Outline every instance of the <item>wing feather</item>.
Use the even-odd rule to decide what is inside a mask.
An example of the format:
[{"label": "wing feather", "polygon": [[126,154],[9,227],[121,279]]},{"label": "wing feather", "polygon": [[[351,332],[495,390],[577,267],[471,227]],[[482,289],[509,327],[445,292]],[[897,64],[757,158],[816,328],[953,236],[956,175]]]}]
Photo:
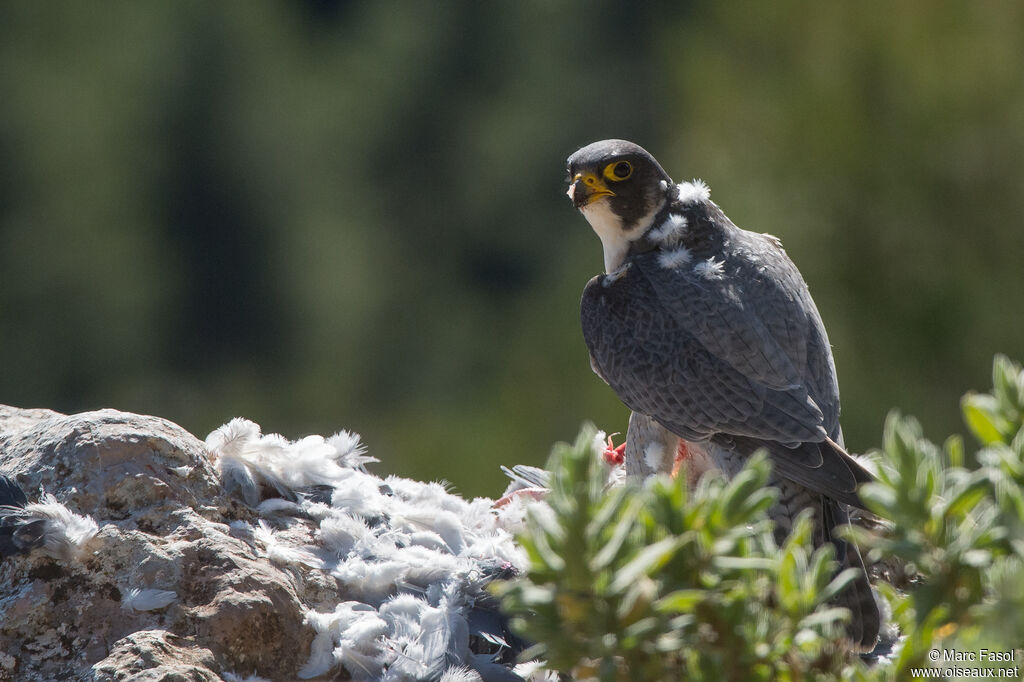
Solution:
[{"label": "wing feather", "polygon": [[[655,252],[633,254],[616,278],[596,277],[586,287],[581,304],[581,322],[594,367],[630,409],[649,416],[688,441],[726,437],[747,454],[759,447],[767,447],[781,474],[805,486],[854,505],[856,486],[866,475],[837,443],[839,402],[831,355],[821,320],[799,272],[779,246],[766,237],[737,229],[729,223],[725,249],[720,243],[707,253],[720,253],[721,268],[662,267]],[[695,253],[693,263],[705,254]]]}]

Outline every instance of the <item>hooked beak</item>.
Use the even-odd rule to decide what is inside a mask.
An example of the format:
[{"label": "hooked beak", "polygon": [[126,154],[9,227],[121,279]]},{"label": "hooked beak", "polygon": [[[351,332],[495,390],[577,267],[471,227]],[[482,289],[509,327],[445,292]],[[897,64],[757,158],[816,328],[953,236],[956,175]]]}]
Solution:
[{"label": "hooked beak", "polygon": [[591,172],[585,173],[576,173],[572,180],[566,193],[576,208],[581,208],[594,202],[606,196],[616,196],[606,185],[602,179]]}]

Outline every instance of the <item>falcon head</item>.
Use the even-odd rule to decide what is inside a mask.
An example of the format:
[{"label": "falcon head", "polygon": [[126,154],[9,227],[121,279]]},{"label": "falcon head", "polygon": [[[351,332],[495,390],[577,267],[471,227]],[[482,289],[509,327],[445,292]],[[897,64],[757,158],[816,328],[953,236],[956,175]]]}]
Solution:
[{"label": "falcon head", "polygon": [[672,180],[652,155],[638,145],[628,141],[611,139],[595,142],[580,149],[567,159],[569,188],[567,194],[601,239],[604,250],[606,272],[612,272],[620,266],[632,241],[640,238],[651,225],[655,216],[666,203]]}]

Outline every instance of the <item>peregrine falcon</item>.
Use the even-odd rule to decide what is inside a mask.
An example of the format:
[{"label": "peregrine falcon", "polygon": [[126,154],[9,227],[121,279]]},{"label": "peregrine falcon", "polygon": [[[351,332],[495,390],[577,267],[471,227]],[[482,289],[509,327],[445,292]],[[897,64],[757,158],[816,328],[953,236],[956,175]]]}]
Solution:
[{"label": "peregrine falcon", "polygon": [[708,186],[699,180],[675,184],[650,153],[625,140],[604,140],[584,147],[568,157],[568,196],[594,229],[603,245],[605,273],[588,281],[581,299],[581,322],[593,369],[634,413],[707,453],[716,466],[731,476],[756,449],[766,449],[773,464],[772,484],[780,489],[779,501],[770,513],[782,538],[801,508],[814,509],[816,543],[833,542],[840,568],[855,567],[862,572],[836,599],[853,613],[847,633],[858,649],[870,650],[878,639],[880,617],[858,548],[833,532],[849,522],[848,505],[863,507],[856,488],[872,476],[843,449],[839,420],[840,402],[834,363],[823,323],[802,277],[776,237],[738,229],[710,199]]}]

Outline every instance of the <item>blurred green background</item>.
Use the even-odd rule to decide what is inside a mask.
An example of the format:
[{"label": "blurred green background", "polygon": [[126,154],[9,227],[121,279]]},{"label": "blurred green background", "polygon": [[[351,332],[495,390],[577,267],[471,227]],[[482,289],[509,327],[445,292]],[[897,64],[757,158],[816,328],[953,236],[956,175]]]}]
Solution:
[{"label": "blurred green background", "polygon": [[585,418],[610,431],[624,431],[627,411],[590,370],[577,319],[581,287],[602,268],[601,245],[564,196],[564,158],[582,144],[606,137],[625,137],[645,145],[677,180],[702,177],[734,223],[780,236],[810,285],[835,346],[848,445],[860,451],[879,443],[883,417],[893,405],[918,415],[935,438],[960,428],[957,399],[969,387],[985,388],[994,351],[1022,359],[1024,343],[1024,4],[1009,2],[810,3],[806,2],[339,2],[3,2],[0,9],[0,403],[72,411],[110,407],[168,417],[200,436],[238,414],[291,437],[349,428],[360,432],[385,471],[450,480],[463,495],[496,495],[505,486],[498,463],[542,463],[553,440],[571,439]]}]

